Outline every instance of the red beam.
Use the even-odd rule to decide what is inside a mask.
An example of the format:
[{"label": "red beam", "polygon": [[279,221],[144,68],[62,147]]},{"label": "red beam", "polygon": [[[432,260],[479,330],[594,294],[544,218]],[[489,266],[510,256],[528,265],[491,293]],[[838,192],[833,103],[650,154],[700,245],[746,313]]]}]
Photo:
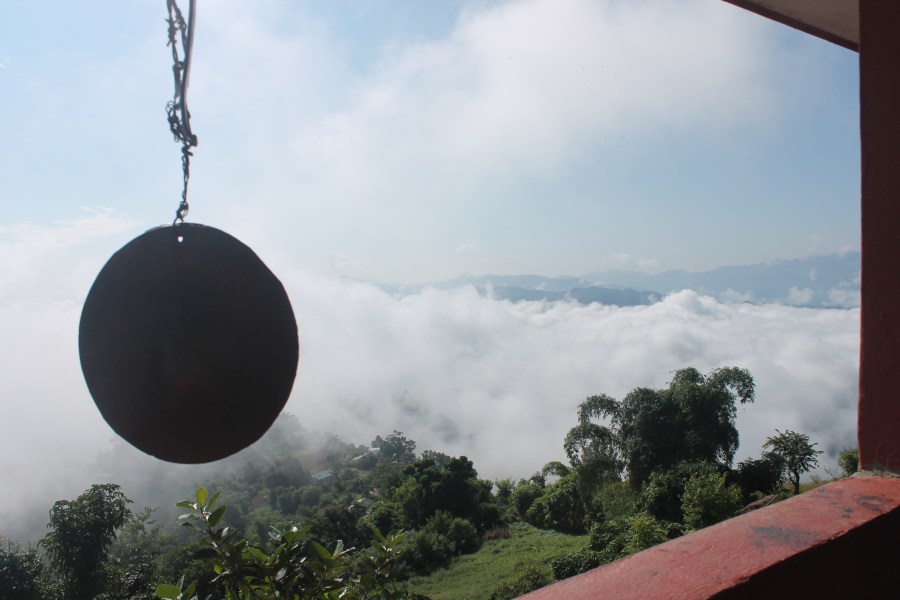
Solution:
[{"label": "red beam", "polygon": [[682,537],[578,576],[560,582],[525,596],[528,600],[645,599],[649,598],[770,597],[794,597],[885,597],[873,595],[900,583],[900,545],[896,540],[900,539],[900,478],[861,477],[837,481],[785,501]]},{"label": "red beam", "polygon": [[900,301],[900,37],[896,28],[900,20],[900,3],[895,0],[867,0],[860,3],[860,94],[862,181],[862,270],[861,341],[858,425],[860,460],[863,469],[884,470],[900,473]]}]

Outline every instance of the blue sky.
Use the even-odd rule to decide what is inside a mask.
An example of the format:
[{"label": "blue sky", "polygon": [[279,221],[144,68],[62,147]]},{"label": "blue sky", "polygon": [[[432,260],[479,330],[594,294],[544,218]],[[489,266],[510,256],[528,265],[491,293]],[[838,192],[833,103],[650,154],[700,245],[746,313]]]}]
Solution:
[{"label": "blue sky", "polygon": [[[434,290],[398,299],[357,279],[407,283],[445,280],[464,273],[575,275],[611,268],[702,269],[859,248],[857,55],[715,0],[358,0],[200,0],[189,102],[200,143],[192,164],[190,221],[220,227],[250,245],[283,281],[297,314],[302,355],[288,408],[306,425],[360,444],[399,428],[425,448],[470,456],[484,477],[525,477],[549,460],[563,460],[562,441],[584,396],[603,392],[620,397],[636,386],[662,387],[676,368],[746,367],[757,378],[757,403],[739,410],[740,459],[759,455],[761,443],[778,428],[806,432],[827,451],[827,463],[855,439],[859,309],[814,309],[720,301],[684,290],[646,307],[500,302],[466,289]],[[14,528],[26,508],[40,507],[39,527],[51,500],[73,496],[104,476],[95,459],[115,438],[92,403],[80,372],[76,339],[82,301],[110,254],[146,229],[171,222],[181,191],[179,147],[170,137],[164,109],[173,89],[163,0],[79,2],[9,2],[0,21],[0,456],[0,479],[21,492],[0,502],[0,533]]]},{"label": "blue sky", "polygon": [[[190,220],[224,228],[275,260],[329,272],[400,282],[438,281],[463,272],[578,274],[606,268],[701,269],[858,248],[858,115],[856,54],[714,0],[652,0],[386,1],[248,2],[201,0],[189,102],[200,143],[194,162]],[[107,254],[144,229],[169,221],[177,203],[180,179],[178,148],[169,135],[163,109],[172,89],[162,1],[15,3],[6,9],[0,36],[0,194],[4,208],[0,225],[48,227],[99,212],[130,225],[107,239]]]}]

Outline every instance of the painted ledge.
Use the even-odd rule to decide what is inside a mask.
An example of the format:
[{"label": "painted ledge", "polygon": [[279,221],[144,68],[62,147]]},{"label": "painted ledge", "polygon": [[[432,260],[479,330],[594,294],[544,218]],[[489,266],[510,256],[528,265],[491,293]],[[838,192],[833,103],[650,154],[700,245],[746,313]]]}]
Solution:
[{"label": "painted ledge", "polygon": [[787,500],[693,533],[523,596],[529,600],[619,598],[623,599],[676,598],[757,598],[775,592],[777,597],[806,597],[820,593],[824,598],[843,597],[900,597],[900,478],[860,475],[837,481]]}]

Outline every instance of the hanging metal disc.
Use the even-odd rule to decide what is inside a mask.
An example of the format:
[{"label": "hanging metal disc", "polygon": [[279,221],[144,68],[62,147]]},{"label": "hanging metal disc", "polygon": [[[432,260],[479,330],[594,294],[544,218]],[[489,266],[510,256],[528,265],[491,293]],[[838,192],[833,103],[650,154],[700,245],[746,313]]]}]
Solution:
[{"label": "hanging metal disc", "polygon": [[79,350],[83,372],[91,394],[104,419],[117,433],[139,449],[164,460],[181,463],[202,463],[224,458],[252,444],[266,432],[285,405],[293,385],[299,354],[297,328],[290,302],[281,283],[250,248],[228,234],[211,227],[184,223],[153,229],[136,238],[113,255],[100,272],[85,301],[79,329]]}]

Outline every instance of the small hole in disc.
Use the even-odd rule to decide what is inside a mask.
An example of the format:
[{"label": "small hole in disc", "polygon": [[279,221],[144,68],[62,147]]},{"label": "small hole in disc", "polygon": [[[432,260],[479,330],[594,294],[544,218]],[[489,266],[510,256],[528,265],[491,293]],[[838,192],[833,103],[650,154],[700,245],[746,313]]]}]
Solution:
[{"label": "small hole in disc", "polygon": [[[267,431],[285,405],[294,383],[299,353],[296,321],[283,285],[251,249],[223,231],[196,224],[179,224],[175,237],[180,248],[171,247],[171,225],[151,230],[128,243],[111,257],[97,277],[85,301],[79,328],[79,352],[87,386],[100,412],[112,429],[140,450],[167,461],[193,464],[218,460],[249,446]],[[191,244],[183,243],[189,232]]]}]

